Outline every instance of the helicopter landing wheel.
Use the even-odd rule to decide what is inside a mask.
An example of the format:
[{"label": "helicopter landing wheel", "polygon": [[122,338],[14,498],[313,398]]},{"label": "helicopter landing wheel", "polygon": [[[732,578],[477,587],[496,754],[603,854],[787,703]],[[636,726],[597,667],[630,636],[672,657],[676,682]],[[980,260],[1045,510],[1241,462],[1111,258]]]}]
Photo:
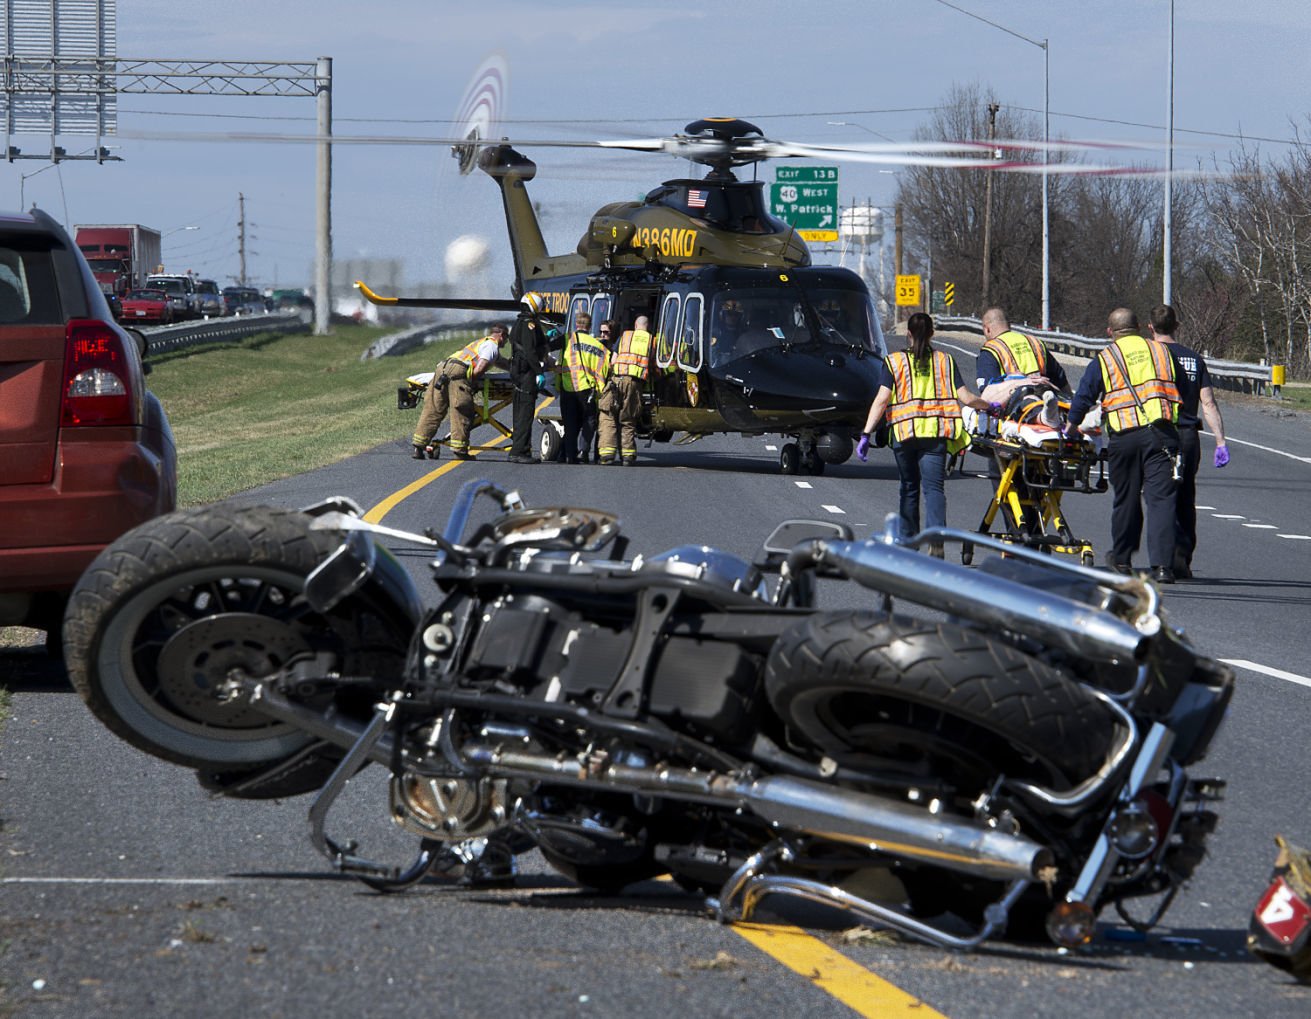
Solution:
[{"label": "helicopter landing wheel", "polygon": [[562,448],[562,434],[556,430],[553,422],[544,422],[539,444],[540,459],[544,462],[553,462],[558,458]]},{"label": "helicopter landing wheel", "polygon": [[807,450],[803,457],[804,467],[809,475],[816,476],[824,474],[825,464],[814,449]]},{"label": "helicopter landing wheel", "polygon": [[800,445],[790,442],[783,445],[780,450],[780,472],[785,475],[796,475],[800,467],[802,458]]}]

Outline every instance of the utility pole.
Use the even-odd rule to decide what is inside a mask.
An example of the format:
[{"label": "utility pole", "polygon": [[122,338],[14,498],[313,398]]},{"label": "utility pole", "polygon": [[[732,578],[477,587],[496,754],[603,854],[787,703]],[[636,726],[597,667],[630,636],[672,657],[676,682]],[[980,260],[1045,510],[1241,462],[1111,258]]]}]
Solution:
[{"label": "utility pole", "polygon": [[332,122],[331,91],[332,58],[319,56],[317,63],[317,121],[319,140],[317,147],[316,200],[316,249],[314,295],[314,335],[327,335],[330,327],[331,297],[330,290],[332,245],[331,240],[331,144]]},{"label": "utility pole", "polygon": [[[993,171],[987,171],[985,190],[985,202],[982,268],[982,305],[981,312],[990,306],[990,266],[991,244],[991,215],[992,209]],[[995,120],[1000,104],[990,103],[988,107],[989,121],[989,143],[995,142]]]},{"label": "utility pole", "polygon": [[[899,201],[895,206],[894,227],[894,285],[895,278],[903,274],[903,224],[902,205]],[[895,284],[894,286],[894,325],[900,321],[900,305],[895,303]]]},{"label": "utility pole", "polygon": [[247,286],[246,249],[246,223],[244,213],[244,194],[239,192],[239,220],[238,224],[239,238],[239,286]]}]

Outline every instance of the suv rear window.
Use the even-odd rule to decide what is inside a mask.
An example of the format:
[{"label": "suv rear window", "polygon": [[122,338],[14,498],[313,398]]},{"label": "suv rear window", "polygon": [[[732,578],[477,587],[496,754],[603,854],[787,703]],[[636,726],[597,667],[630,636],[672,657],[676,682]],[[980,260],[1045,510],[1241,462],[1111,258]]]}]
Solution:
[{"label": "suv rear window", "polygon": [[35,239],[30,246],[19,239],[6,246],[0,246],[0,326],[19,323],[30,324],[61,324],[65,321],[59,302],[50,246]]}]

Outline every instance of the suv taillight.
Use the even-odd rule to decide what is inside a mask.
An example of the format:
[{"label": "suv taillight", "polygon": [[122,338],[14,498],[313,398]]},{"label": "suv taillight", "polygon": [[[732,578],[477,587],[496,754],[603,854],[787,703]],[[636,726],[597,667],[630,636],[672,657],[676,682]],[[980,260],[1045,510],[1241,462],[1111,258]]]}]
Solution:
[{"label": "suv taillight", "polygon": [[133,369],[120,334],[108,325],[98,320],[71,320],[67,326],[61,426],[116,425],[132,425],[136,423],[135,411],[136,395],[133,391]]}]

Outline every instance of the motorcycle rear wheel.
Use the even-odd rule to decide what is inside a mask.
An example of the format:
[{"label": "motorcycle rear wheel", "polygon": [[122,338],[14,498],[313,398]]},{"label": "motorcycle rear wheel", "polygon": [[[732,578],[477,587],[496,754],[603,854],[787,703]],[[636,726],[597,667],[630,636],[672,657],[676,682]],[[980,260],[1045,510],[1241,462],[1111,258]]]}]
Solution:
[{"label": "motorcycle rear wheel", "polygon": [[999,773],[1062,790],[1070,788],[1101,767],[1115,736],[1115,720],[1108,708],[1088,691],[1048,665],[982,633],[961,626],[865,612],[835,612],[814,615],[782,635],[771,652],[766,671],[766,691],[772,707],[793,731],[827,754],[844,758],[858,753],[905,765],[910,773],[948,782],[967,798],[989,788]]},{"label": "motorcycle rear wheel", "polygon": [[[218,504],[173,513],[146,523],[116,540],[92,563],[74,591],[65,617],[64,642],[70,679],[92,712],[111,730],[132,745],[162,759],[202,770],[218,788],[293,757],[313,741],[309,735],[259,713],[239,698],[224,700],[219,687],[233,669],[258,677],[278,670],[292,657],[309,651],[333,653],[338,668],[347,675],[369,675],[386,666],[398,672],[404,660],[410,630],[382,613],[371,613],[363,595],[353,596],[327,616],[316,613],[302,598],[306,576],[340,543],[336,535],[310,530],[310,516],[282,509]],[[252,795],[290,795],[317,787],[332,767],[333,754],[303,763],[276,785]]]}]

